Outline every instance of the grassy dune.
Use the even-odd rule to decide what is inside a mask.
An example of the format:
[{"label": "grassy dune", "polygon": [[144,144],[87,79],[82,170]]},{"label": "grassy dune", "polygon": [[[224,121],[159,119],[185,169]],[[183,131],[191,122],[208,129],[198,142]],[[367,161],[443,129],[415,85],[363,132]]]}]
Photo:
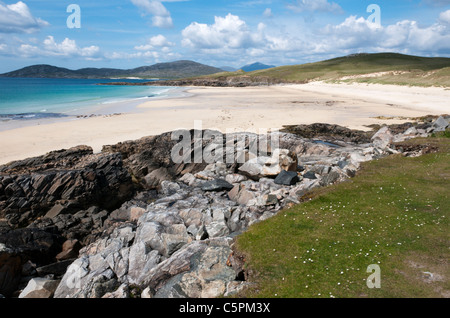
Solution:
[{"label": "grassy dune", "polygon": [[[244,292],[243,297],[284,298],[337,297],[353,298],[363,297],[450,297],[450,278],[449,253],[450,233],[449,223],[450,203],[449,187],[450,181],[450,138],[439,137],[409,141],[416,144],[426,143],[440,148],[439,152],[416,158],[405,158],[401,156],[393,156],[365,164],[356,177],[344,183],[318,190],[310,194],[311,200],[281,212],[273,218],[253,226],[237,239],[236,248],[244,255],[253,286]],[[381,267],[381,289],[369,289],[365,283],[369,275],[367,269],[372,263]]]},{"label": "grassy dune", "polygon": [[263,70],[246,73],[239,71],[231,73],[220,73],[213,75],[214,78],[239,76],[246,75],[256,80],[259,78],[269,78],[276,82],[283,82],[304,83],[312,81],[360,82],[371,83],[423,86],[439,86],[450,87],[450,58],[431,58],[412,56],[393,53],[380,53],[378,54],[361,54],[342,57],[320,62],[298,65],[284,66]]}]

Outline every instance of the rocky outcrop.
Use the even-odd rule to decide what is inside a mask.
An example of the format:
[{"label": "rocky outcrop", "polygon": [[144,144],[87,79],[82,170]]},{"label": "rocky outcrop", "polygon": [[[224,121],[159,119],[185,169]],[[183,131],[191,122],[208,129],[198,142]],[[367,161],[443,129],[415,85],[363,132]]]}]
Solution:
[{"label": "rocky outcrop", "polygon": [[66,150],[53,152],[43,156],[15,162],[0,167],[0,217],[7,218],[10,224],[16,226],[27,226],[32,219],[49,214],[50,218],[73,211],[80,210],[96,205],[106,209],[113,209],[132,196],[133,186],[130,175],[123,166],[121,154],[104,154],[94,155],[92,149],[88,147],[82,146]]},{"label": "rocky outcrop", "polygon": [[[83,147],[58,152],[1,167],[1,202],[17,202],[14,198],[20,191],[3,190],[11,184],[20,185],[22,198],[35,202],[36,209],[1,210],[6,219],[0,219],[0,294],[8,296],[53,297],[110,298],[133,297],[177,297],[204,298],[232,295],[248,285],[243,260],[233,252],[233,238],[253,224],[266,220],[285,208],[303,201],[312,189],[340,182],[354,176],[362,163],[395,153],[407,156],[416,156],[434,149],[416,148],[396,143],[432,133],[443,125],[429,123],[426,127],[408,126],[400,133],[385,126],[371,135],[368,142],[359,143],[360,139],[329,140],[307,139],[297,135],[283,132],[272,135],[279,138],[279,146],[255,153],[255,134],[233,134],[232,138],[203,139],[200,145],[192,143],[192,150],[185,155],[194,158],[196,146],[203,151],[221,146],[232,149],[236,158],[245,158],[244,162],[225,163],[221,162],[175,164],[172,160],[170,150],[177,143],[167,134],[104,147],[102,154],[93,155],[91,149]],[[58,187],[61,194],[69,190],[76,184],[83,193],[74,190],[70,200],[51,198],[47,192]],[[58,173],[62,176],[41,180],[38,176]],[[85,182],[70,184],[80,176]],[[31,181],[27,188],[22,181],[27,178]],[[18,215],[24,219],[14,223]]]}]

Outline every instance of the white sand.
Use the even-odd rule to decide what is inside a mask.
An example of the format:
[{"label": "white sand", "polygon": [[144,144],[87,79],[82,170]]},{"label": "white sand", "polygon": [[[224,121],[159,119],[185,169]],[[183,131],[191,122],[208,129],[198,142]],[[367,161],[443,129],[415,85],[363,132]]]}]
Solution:
[{"label": "white sand", "polygon": [[278,129],[285,125],[321,123],[337,124],[355,129],[368,129],[364,125],[405,122],[402,120],[386,120],[374,119],[379,116],[392,117],[416,117],[431,114],[437,115],[450,113],[450,90],[442,88],[424,88],[397,86],[356,84],[328,84],[317,82],[304,85],[285,85],[266,87],[228,88],[198,88],[188,89],[189,96],[150,101],[140,106],[141,112],[118,116],[89,118],[65,122],[49,123],[42,121],[34,125],[0,132],[0,164],[41,155],[53,150],[65,149],[79,145],[92,146],[95,152],[99,152],[102,146],[184,128],[189,129],[194,128],[194,121],[203,120],[203,128],[218,129],[225,132],[229,129],[240,131],[258,131],[258,129]]}]

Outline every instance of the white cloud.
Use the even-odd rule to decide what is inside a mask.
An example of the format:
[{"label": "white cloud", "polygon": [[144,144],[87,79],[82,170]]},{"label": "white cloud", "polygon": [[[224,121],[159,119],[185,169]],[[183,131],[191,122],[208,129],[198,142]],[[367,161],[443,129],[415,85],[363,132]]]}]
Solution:
[{"label": "white cloud", "polygon": [[442,23],[450,25],[450,10],[448,10],[443,12],[442,12],[439,17],[439,21]]},{"label": "white cloud", "polygon": [[[259,33],[252,33],[246,23],[237,16],[229,14],[225,17],[215,17],[215,24],[210,25],[194,22],[187,27],[182,32],[183,37],[182,44],[184,46],[196,49],[238,49],[252,47],[256,45],[262,40],[258,34]],[[261,23],[259,29],[261,29],[263,25]]]},{"label": "white cloud", "polygon": [[330,12],[334,12],[339,13],[343,11],[342,9],[337,3],[333,2],[331,3],[326,0],[297,0],[293,3],[288,5],[288,8],[297,12],[312,11]]},{"label": "white cloud", "polygon": [[263,14],[264,17],[269,18],[273,16],[273,14],[271,8],[266,8]]},{"label": "white cloud", "polygon": [[172,18],[170,13],[162,3],[162,1],[158,0],[131,0],[132,3],[146,13],[152,15],[152,20],[153,26],[164,28],[169,28],[173,26]]},{"label": "white cloud", "polygon": [[20,1],[15,4],[6,5],[0,4],[0,33],[32,33],[37,31],[43,27],[48,26],[49,23],[39,18],[35,18],[31,13],[27,5],[24,2]]},{"label": "white cloud", "polygon": [[160,34],[160,35],[155,36],[150,38],[147,44],[139,46],[136,46],[135,49],[141,51],[152,50],[156,48],[161,48],[166,49],[175,46],[175,43],[168,41],[166,37]]},{"label": "white cloud", "polygon": [[398,51],[407,52],[413,54],[426,54],[442,52],[450,55],[450,33],[449,27],[439,22],[429,26],[420,26],[417,21],[404,20],[387,26],[380,26],[370,22],[362,17],[358,18],[351,16],[342,23],[334,26],[329,25],[324,30],[322,39],[320,40],[322,49],[330,52],[342,50],[349,51],[363,50],[368,51]]},{"label": "white cloud", "polygon": [[66,38],[60,43],[56,42],[53,36],[47,36],[45,40],[39,45],[21,44],[18,50],[19,54],[24,57],[36,57],[40,56],[53,57],[80,57],[89,60],[96,60],[101,58],[100,53],[100,48],[96,46],[83,47],[79,47],[76,43],[76,41]]}]

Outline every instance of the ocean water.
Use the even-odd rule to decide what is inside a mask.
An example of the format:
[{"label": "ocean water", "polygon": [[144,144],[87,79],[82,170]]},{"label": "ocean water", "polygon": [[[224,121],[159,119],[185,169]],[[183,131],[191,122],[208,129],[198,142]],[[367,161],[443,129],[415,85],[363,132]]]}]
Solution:
[{"label": "ocean water", "polygon": [[42,118],[61,118],[71,116],[89,115],[93,113],[98,113],[100,109],[108,109],[108,105],[115,105],[116,110],[118,105],[136,101],[136,105],[148,99],[166,95],[170,95],[171,88],[165,87],[96,85],[100,83],[123,82],[141,82],[141,80],[67,79],[45,79],[23,78],[0,78],[0,121],[41,119]]}]

